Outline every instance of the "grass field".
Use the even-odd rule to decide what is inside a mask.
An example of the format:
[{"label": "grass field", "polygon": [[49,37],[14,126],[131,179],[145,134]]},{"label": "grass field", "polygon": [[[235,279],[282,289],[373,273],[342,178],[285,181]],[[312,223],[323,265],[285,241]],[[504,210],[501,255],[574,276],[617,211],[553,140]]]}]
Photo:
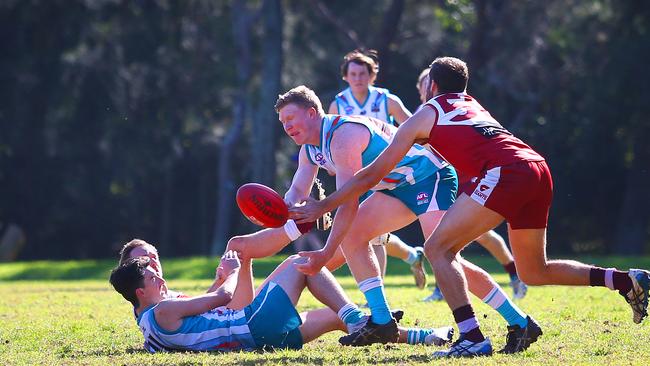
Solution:
[{"label": "grass field", "polygon": [[[380,345],[364,348],[341,348],[336,341],[343,333],[332,333],[306,345],[302,351],[281,351],[269,353],[236,353],[226,354],[186,353],[150,355],[141,349],[142,337],[132,317],[131,308],[108,284],[107,278],[114,261],[75,261],[71,262],[25,262],[0,265],[0,365],[60,364],[67,365],[182,365],[205,364],[241,365],[272,364],[313,364],[322,365],[355,364],[409,365],[414,364],[557,364],[615,364],[636,365],[647,364],[650,359],[650,321],[637,325],[631,322],[631,310],[617,293],[597,288],[541,287],[530,289],[527,297],[519,302],[520,307],[536,318],[544,329],[544,335],[528,350],[520,354],[467,360],[433,361],[430,356],[437,347],[400,345]],[[390,260],[386,288],[390,305],[406,310],[403,325],[435,326],[450,325],[454,322],[445,303],[424,303],[419,300],[430,292],[414,288],[407,265]],[[216,263],[203,257],[162,261],[170,288],[197,295],[209,286]],[[496,349],[504,345],[506,325],[494,311],[479,301],[473,301],[485,334],[491,338]],[[650,258],[581,258],[588,262],[625,268],[630,266],[650,268]],[[490,271],[507,290],[507,277],[493,259],[480,257],[472,259]],[[337,277],[354,301],[361,303],[362,297],[348,271],[341,270]],[[255,268],[256,280],[265,277],[282,258],[277,257],[256,262]],[[301,310],[321,307],[306,291],[297,308]]]}]

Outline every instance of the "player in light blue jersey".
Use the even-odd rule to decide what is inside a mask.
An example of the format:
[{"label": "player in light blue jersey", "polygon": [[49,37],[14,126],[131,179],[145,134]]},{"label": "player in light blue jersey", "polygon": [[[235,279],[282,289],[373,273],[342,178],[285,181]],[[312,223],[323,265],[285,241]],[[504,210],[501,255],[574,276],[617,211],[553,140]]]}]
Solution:
[{"label": "player in light blue jersey", "polygon": [[[344,205],[338,210],[325,247],[319,251],[298,253],[309,258],[308,263],[297,266],[300,270],[309,275],[317,272],[335,257],[340,247],[351,270],[368,303],[371,313],[371,319],[363,329],[340,339],[341,344],[359,346],[374,343],[395,342],[398,337],[397,324],[390,314],[377,261],[368,243],[372,239],[384,233],[394,231],[420,218],[424,236],[429,236],[446,210],[454,200],[456,192],[456,175],[452,167],[421,146],[414,146],[412,150],[379,185],[373,188],[374,193],[360,205]],[[371,117],[326,115],[318,98],[313,91],[301,85],[280,96],[276,104],[276,111],[286,133],[300,146],[299,165],[293,180],[312,183],[320,167],[336,176],[337,187],[341,186],[362,167],[372,162],[390,142],[396,130],[393,126]]]},{"label": "player in light blue jersey", "polygon": [[[345,54],[340,68],[342,79],[350,86],[337,94],[328,111],[331,114],[369,116],[396,126],[405,121],[411,114],[396,95],[390,93],[387,89],[375,87],[374,83],[379,71],[378,56],[375,50],[357,50]],[[426,272],[424,266],[425,256],[422,246],[412,247],[403,242],[397,235],[385,233],[371,241],[372,247],[379,261],[381,276],[385,276],[386,264],[386,254],[399,258],[409,264],[415,280],[416,286],[421,289],[426,286]],[[361,200],[366,199],[369,193],[361,197]]]},{"label": "player in light blue jersey", "polygon": [[[245,292],[242,298],[240,288],[252,286],[252,272],[242,269],[237,253],[230,250],[223,255],[219,268],[224,278],[222,284],[213,292],[198,296],[182,298],[169,298],[166,294],[166,282],[151,265],[152,260],[145,256],[130,258],[112,271],[110,281],[114,288],[133,304],[136,311],[138,325],[145,339],[144,348],[150,352],[183,351],[228,351],[276,348],[300,349],[302,345],[326,332],[336,330],[351,331],[364,325],[368,318],[347,298],[328,270],[324,269],[313,276],[307,277],[296,270],[295,262],[303,259],[296,256],[288,258],[264,281],[254,298]],[[436,329],[400,329],[400,342],[436,344],[440,345],[449,342],[453,331],[450,326]],[[294,307],[305,286],[309,288],[314,296],[329,307],[298,314]],[[235,303],[238,296],[242,299],[249,297],[247,305],[240,309],[224,306]]]}]

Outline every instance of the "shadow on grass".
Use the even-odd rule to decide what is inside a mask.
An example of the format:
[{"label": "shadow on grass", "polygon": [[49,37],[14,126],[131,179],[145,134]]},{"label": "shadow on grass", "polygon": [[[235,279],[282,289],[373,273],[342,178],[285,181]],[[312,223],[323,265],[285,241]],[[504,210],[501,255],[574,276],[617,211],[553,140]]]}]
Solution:
[{"label": "shadow on grass", "polygon": [[[107,280],[111,270],[116,264],[116,260],[49,261],[18,262],[0,264],[0,281],[83,280]],[[209,280],[213,278],[215,269],[218,264],[218,259],[203,257],[191,257],[189,258],[176,258],[163,260],[165,276],[168,280],[182,279],[191,280]],[[621,269],[634,268],[650,268],[650,257],[582,257],[578,259],[586,263],[591,263],[602,266],[616,267]],[[268,258],[254,260],[254,272],[256,278],[266,278],[287,255],[281,255]],[[491,273],[505,273],[503,268],[494,258],[487,256],[470,256],[466,258]],[[398,259],[388,258],[387,274],[392,275],[410,275],[410,270],[407,264]],[[333,273],[337,276],[352,276],[347,266],[344,266]],[[402,284],[394,285],[388,284],[389,287],[413,286],[409,281]],[[431,268],[427,266],[427,273],[432,274]]]}]

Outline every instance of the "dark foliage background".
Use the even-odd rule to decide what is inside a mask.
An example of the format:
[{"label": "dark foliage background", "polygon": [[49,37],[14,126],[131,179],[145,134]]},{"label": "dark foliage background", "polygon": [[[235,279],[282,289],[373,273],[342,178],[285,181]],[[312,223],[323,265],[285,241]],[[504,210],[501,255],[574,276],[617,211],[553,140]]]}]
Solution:
[{"label": "dark foliage background", "polygon": [[[157,244],[166,256],[219,253],[230,236],[255,229],[235,209],[234,189],[251,180],[268,184],[283,192],[292,176],[296,148],[285,138],[272,107],[278,93],[302,83],[316,90],[326,105],[344,85],[338,73],[343,54],[356,47],[378,48],[382,60],[378,84],[400,96],[412,111],[418,106],[415,79],[434,57],[445,55],[461,57],[471,65],[470,91],[503,125],[546,155],[555,178],[555,196],[549,231],[550,252],[630,255],[648,253],[650,245],[649,173],[650,163],[650,78],[646,69],[650,61],[650,4],[644,1],[574,0],[523,1],[463,0],[285,1],[276,0],[234,1],[6,0],[0,3],[0,223],[20,226],[26,238],[18,259],[110,257],[125,240],[139,236]],[[421,239],[407,230],[405,237],[414,242]]]}]

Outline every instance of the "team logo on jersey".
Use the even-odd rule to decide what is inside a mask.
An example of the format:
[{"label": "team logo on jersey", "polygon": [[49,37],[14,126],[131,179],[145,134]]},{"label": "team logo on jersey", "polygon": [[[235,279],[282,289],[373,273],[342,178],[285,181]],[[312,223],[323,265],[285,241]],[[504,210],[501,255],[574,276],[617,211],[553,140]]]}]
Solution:
[{"label": "team logo on jersey", "polygon": [[321,154],[320,152],[316,154],[315,157],[316,162],[321,165],[325,165],[327,161],[325,159],[322,153]]},{"label": "team logo on jersey", "polygon": [[345,107],[344,108],[345,112],[347,115],[351,115],[353,113],[354,109],[355,108],[351,106],[347,106]]},{"label": "team logo on jersey", "polygon": [[416,197],[417,205],[420,206],[418,205],[428,204],[429,202],[429,195],[425,192],[419,192]]},{"label": "team logo on jersey", "polygon": [[371,109],[372,112],[376,113],[380,111],[380,107],[378,102],[376,102],[372,104]]}]

